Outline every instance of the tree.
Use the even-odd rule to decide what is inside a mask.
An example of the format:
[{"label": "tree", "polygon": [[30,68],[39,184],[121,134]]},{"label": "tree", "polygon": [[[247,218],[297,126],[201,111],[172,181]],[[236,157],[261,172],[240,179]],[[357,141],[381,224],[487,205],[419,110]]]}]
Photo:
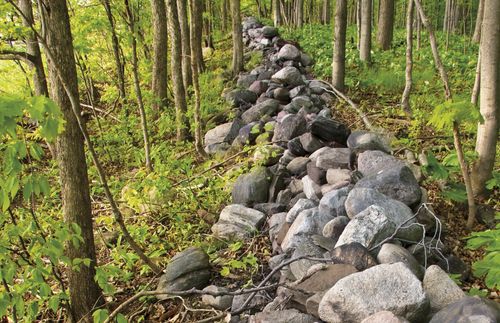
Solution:
[{"label": "tree", "polygon": [[406,57],[405,80],[405,86],[402,98],[401,104],[404,110],[408,115],[412,114],[410,105],[409,101],[412,84],[413,55],[413,16],[414,9],[413,0],[408,1],[408,7],[406,17],[407,21],[406,26],[406,39],[407,43],[406,52]]},{"label": "tree", "polygon": [[485,184],[487,180],[491,178],[496,156],[496,147],[498,131],[498,119],[500,100],[500,25],[497,18],[500,17],[500,1],[494,0],[485,0],[484,3],[485,10],[482,24],[480,52],[481,67],[480,68],[480,112],[484,120],[478,127],[477,135],[476,150],[478,157],[477,161],[473,164],[473,171],[472,182],[474,194],[481,197],[485,195]]},{"label": "tree", "polygon": [[360,60],[369,63],[371,62],[371,27],[372,23],[371,19],[372,15],[372,0],[361,0],[361,23],[360,30],[361,28],[360,35]]},{"label": "tree", "polygon": [[90,266],[81,265],[76,268],[68,267],[68,277],[70,293],[70,299],[73,311],[72,315],[75,321],[92,322],[91,311],[103,303],[101,291],[94,278],[96,262],[89,186],[84,148],[84,140],[77,121],[72,109],[72,104],[66,92],[65,87],[78,99],[78,85],[68,10],[65,0],[42,0],[41,8],[46,30],[46,42],[52,53],[52,59],[48,59],[48,69],[51,86],[50,91],[51,98],[60,106],[65,122],[65,131],[57,138],[57,159],[60,171],[61,192],[63,205],[63,212],[65,220],[69,225],[76,224],[81,230],[81,235],[83,239],[78,246],[71,244],[66,245],[66,254],[71,259],[91,259]]},{"label": "tree", "polygon": [[243,70],[244,66],[243,55],[243,51],[242,28],[240,10],[240,0],[231,0],[230,5],[231,5],[232,23],[233,52],[232,65],[232,69],[233,75],[238,75],[239,72]]},{"label": "tree", "polygon": [[474,33],[472,39],[473,42],[479,43],[479,42],[481,38],[481,29],[484,13],[485,4],[485,0],[480,0],[476,19]]},{"label": "tree", "polygon": [[330,24],[331,16],[331,0],[323,0],[322,17],[322,23],[327,25]]},{"label": "tree", "polygon": [[338,90],[343,91],[345,86],[345,61],[346,39],[347,17],[347,0],[336,0],[335,26],[334,47],[332,69],[332,83]]},{"label": "tree", "polygon": [[282,21],[280,6],[280,1],[278,0],[273,0],[272,2],[273,14],[273,18],[274,26],[277,27],[281,25]]},{"label": "tree", "polygon": [[190,0],[191,20],[191,24],[190,33],[194,33],[195,37],[194,38],[195,42],[193,45],[193,36],[190,40],[191,44],[191,48],[195,47],[194,48],[196,52],[196,60],[195,62],[199,73],[203,72],[205,68],[203,57],[202,45],[203,23],[203,0]]},{"label": "tree", "polygon": [[304,13],[303,15],[304,5],[304,1],[302,0],[295,0],[295,9],[294,7],[295,13],[295,26],[300,28],[303,24],[303,19]]},{"label": "tree", "polygon": [[190,58],[190,31],[188,21],[188,16],[187,5],[186,1],[180,0],[181,1],[176,1],[177,5],[181,39],[182,65],[182,74],[184,86],[186,93],[192,84],[192,78]]},{"label": "tree", "polygon": [[171,60],[172,82],[173,87],[176,112],[176,119],[177,141],[181,141],[186,140],[189,129],[186,116],[187,109],[186,96],[186,92],[184,86],[182,74],[182,50],[180,30],[176,0],[167,0],[168,16],[168,29],[171,41]]},{"label": "tree", "polygon": [[162,107],[166,105],[167,99],[167,48],[166,44],[168,39],[167,34],[167,30],[166,11],[165,0],[151,0],[152,19],[153,39],[153,56],[152,79],[152,83],[153,105],[154,109],[158,111]]},{"label": "tree", "polygon": [[395,7],[394,4],[394,0],[380,0],[380,7],[378,24],[377,37],[377,41],[379,46],[382,50],[386,50],[390,49],[392,41],[393,36],[394,14]]}]

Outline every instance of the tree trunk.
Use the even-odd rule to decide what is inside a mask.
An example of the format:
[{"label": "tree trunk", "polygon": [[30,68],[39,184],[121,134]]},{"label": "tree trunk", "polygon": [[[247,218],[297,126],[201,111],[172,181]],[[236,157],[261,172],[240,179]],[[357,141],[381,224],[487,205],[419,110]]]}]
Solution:
[{"label": "tree trunk", "polygon": [[70,259],[81,258],[87,258],[91,260],[90,266],[80,265],[76,271],[72,266],[68,266],[68,278],[70,293],[70,300],[73,311],[72,315],[75,321],[92,322],[92,310],[103,303],[102,293],[94,278],[95,274],[96,259],[87,167],[84,150],[84,141],[63,84],[58,73],[65,79],[69,90],[78,99],[78,85],[68,10],[65,0],[42,0],[42,14],[45,22],[46,42],[52,53],[52,59],[48,59],[48,71],[51,84],[50,89],[51,98],[56,102],[61,109],[66,124],[64,132],[57,137],[57,158],[60,171],[61,190],[64,218],[67,225],[76,224],[81,228],[81,235],[83,239],[78,247],[69,242],[65,248],[65,253]]},{"label": "tree trunk", "polygon": [[481,29],[484,13],[485,4],[485,0],[480,0],[476,19],[474,33],[472,39],[473,42],[479,43],[479,42],[481,38]]},{"label": "tree trunk", "polygon": [[165,0],[151,0],[152,19],[153,39],[153,56],[152,79],[153,109],[158,111],[167,104],[167,25]]},{"label": "tree trunk", "polygon": [[228,12],[230,11],[229,6],[229,0],[222,0],[222,28],[225,33],[228,29]]},{"label": "tree trunk", "polygon": [[190,62],[190,33],[188,21],[187,6],[186,1],[180,0],[182,1],[176,1],[177,5],[179,22],[180,28],[181,41],[182,63],[182,72],[183,82],[184,88],[187,94],[189,88],[192,84],[192,76]]},{"label": "tree trunk", "polygon": [[124,64],[122,62],[120,51],[120,47],[116,31],[114,18],[112,12],[109,0],[102,0],[102,3],[105,9],[108,21],[110,28],[113,51],[114,58],[116,67],[116,71],[118,79],[118,84],[117,84],[120,96],[124,101],[126,99],[125,78]]},{"label": "tree trunk", "polygon": [[210,49],[215,49],[215,47],[213,41],[212,33],[213,29],[213,24],[212,20],[213,14],[212,5],[210,0],[206,1],[204,1],[205,9],[204,11],[206,14],[203,19],[203,28],[205,32],[205,47],[212,48]]},{"label": "tree trunk", "polygon": [[186,116],[187,109],[186,96],[182,75],[182,60],[181,39],[177,5],[176,4],[176,0],[167,0],[168,16],[168,27],[171,43],[171,60],[172,82],[173,87],[176,112],[177,141],[182,141],[186,139],[189,132],[189,125]]},{"label": "tree trunk", "polygon": [[362,0],[357,0],[356,3],[356,19],[357,37],[357,49],[360,50],[361,44],[361,8]]},{"label": "tree trunk", "polygon": [[360,47],[360,60],[370,64],[371,58],[371,31],[372,1],[370,0],[361,0],[361,24]]},{"label": "tree trunk", "polygon": [[484,121],[483,123],[478,125],[476,148],[479,157],[473,166],[473,189],[476,196],[484,197],[486,191],[485,186],[486,181],[491,178],[496,156],[496,146],[498,131],[498,123],[500,100],[500,25],[497,18],[500,17],[500,1],[496,0],[485,0],[484,6],[488,10],[485,10],[482,24],[480,53],[481,57],[480,84],[480,111]]},{"label": "tree trunk", "polygon": [[238,75],[240,71],[244,70],[243,50],[242,29],[241,19],[240,12],[240,0],[231,0],[232,26],[233,34],[232,32],[233,43],[233,47],[232,70],[234,76]]},{"label": "tree trunk", "polygon": [[408,5],[407,14],[406,33],[407,31],[406,38],[407,43],[406,54],[406,59],[405,82],[405,88],[402,97],[401,105],[402,105],[404,112],[411,116],[412,112],[411,107],[409,102],[412,85],[413,54],[412,56],[413,48],[413,16],[414,9],[413,0],[409,0]]},{"label": "tree trunk", "polygon": [[205,67],[203,59],[202,43],[203,29],[203,0],[190,0],[191,18],[191,32],[195,32],[196,38],[195,36],[196,43],[192,44],[193,38],[191,38],[191,47],[196,50],[196,63],[199,74],[204,71]]},{"label": "tree trunk", "polygon": [[347,0],[336,0],[335,24],[334,47],[333,53],[332,76],[332,83],[339,91],[344,91],[345,85],[345,61],[346,39],[347,17]]},{"label": "tree trunk", "polygon": [[322,20],[323,24],[327,24],[326,25],[330,24],[331,18],[331,0],[323,0]]},{"label": "tree trunk", "polygon": [[303,0],[295,0],[296,2],[295,1],[296,7],[295,5],[296,19],[296,24],[295,22],[296,27],[302,27],[303,23],[303,11],[304,5]]},{"label": "tree trunk", "polygon": [[394,16],[394,11],[395,7],[394,4],[394,0],[380,0],[380,8],[378,26],[377,35],[377,39],[379,46],[382,50],[386,50],[390,49],[392,41],[393,36]]},{"label": "tree trunk", "polygon": [[277,27],[281,25],[282,23],[280,5],[280,1],[278,0],[273,0],[272,4],[273,8],[273,18],[274,26]]},{"label": "tree trunk", "polygon": [[[132,57],[132,66],[134,81],[134,87],[140,114],[141,120],[141,125],[143,136],[144,147],[145,153],[145,165],[148,172],[153,170],[150,157],[150,147],[146,114],[143,101],[142,92],[140,86],[140,81],[138,69],[137,40],[135,34],[135,19],[130,5],[128,0],[124,0],[125,7],[127,19],[127,24],[129,28],[129,32],[131,33]],[[163,72],[166,73],[166,70]]]}]

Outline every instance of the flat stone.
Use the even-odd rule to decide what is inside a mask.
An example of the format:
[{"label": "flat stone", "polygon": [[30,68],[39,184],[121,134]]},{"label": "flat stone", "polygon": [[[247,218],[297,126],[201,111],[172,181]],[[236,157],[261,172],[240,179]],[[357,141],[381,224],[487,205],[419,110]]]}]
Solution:
[{"label": "flat stone", "polygon": [[338,183],[347,181],[348,183],[351,179],[351,172],[349,169],[331,168],[329,170],[328,168],[326,175],[326,179],[328,183],[333,185],[338,184]]},{"label": "flat stone", "polygon": [[358,271],[362,271],[366,269],[377,265],[378,264],[376,260],[364,246],[356,242],[342,245],[336,248],[330,252],[331,257],[333,261],[337,263],[350,264],[354,266]]},{"label": "flat stone", "polygon": [[309,158],[305,157],[298,157],[294,159],[287,165],[287,170],[293,175],[298,175],[302,174],[306,171],[307,167],[307,165],[310,161]]},{"label": "flat stone", "polygon": [[325,170],[332,168],[349,168],[351,160],[351,150],[348,148],[330,148],[318,156],[316,162],[316,166]]},{"label": "flat stone", "polygon": [[232,200],[234,204],[241,204],[250,206],[257,203],[264,203],[268,201],[270,181],[271,173],[264,167],[258,167],[251,172],[247,174],[240,175],[233,186],[232,195]]},{"label": "flat stone", "polygon": [[425,270],[419,263],[411,254],[411,253],[401,246],[389,243],[382,244],[382,246],[379,252],[378,251],[377,259],[380,264],[390,264],[400,262],[404,263],[413,273],[419,280],[423,280],[424,276]]},{"label": "flat stone", "polygon": [[319,306],[319,314],[321,319],[327,322],[352,323],[360,322],[371,315],[384,310],[389,310],[396,315],[412,321],[425,320],[429,307],[429,302],[422,287],[421,283],[403,263],[377,265],[359,273],[352,274],[337,282],[324,296]]},{"label": "flat stone", "polygon": [[500,305],[493,301],[476,297],[465,297],[447,306],[432,317],[430,323],[454,323],[458,322],[471,323],[495,323],[500,321]]},{"label": "flat stone", "polygon": [[359,152],[370,150],[379,150],[387,153],[391,153],[391,148],[386,139],[380,135],[375,133],[362,130],[357,131],[353,131],[349,136],[347,140],[347,146]]},{"label": "flat stone", "polygon": [[438,266],[434,265],[427,268],[423,281],[423,287],[430,301],[431,313],[435,313],[441,310],[447,306],[465,297],[466,295],[461,289],[449,276],[449,275]]},{"label": "flat stone", "polygon": [[263,116],[270,116],[276,113],[279,107],[279,102],[273,99],[269,99],[252,107],[243,113],[241,117],[243,121],[247,124],[251,122],[260,120]]},{"label": "flat stone", "polygon": [[237,204],[232,204],[224,208],[221,213],[218,221],[212,228],[213,234],[217,237],[225,239],[243,239],[251,236],[253,232],[257,231],[258,227],[264,222],[266,215],[259,211],[245,207],[245,206]]}]

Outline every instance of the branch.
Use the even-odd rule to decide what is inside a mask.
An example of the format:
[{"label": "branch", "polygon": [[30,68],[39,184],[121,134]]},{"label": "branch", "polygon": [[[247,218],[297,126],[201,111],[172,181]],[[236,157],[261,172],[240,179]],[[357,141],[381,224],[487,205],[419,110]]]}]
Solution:
[{"label": "branch", "polygon": [[35,57],[34,56],[27,53],[28,52],[14,50],[4,49],[5,50],[0,50],[0,60],[21,60],[31,65],[33,65],[35,61]]}]

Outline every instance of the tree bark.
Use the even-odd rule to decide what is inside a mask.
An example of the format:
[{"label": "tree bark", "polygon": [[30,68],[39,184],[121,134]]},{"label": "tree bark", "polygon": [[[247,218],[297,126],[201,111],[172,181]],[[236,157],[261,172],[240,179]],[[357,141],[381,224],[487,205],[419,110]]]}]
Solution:
[{"label": "tree bark", "polygon": [[347,0],[336,0],[335,24],[334,47],[333,53],[332,74],[332,83],[339,91],[344,91],[345,85],[345,62],[346,40],[347,18]]},{"label": "tree bark", "polygon": [[190,34],[192,31],[196,35],[195,39],[196,43],[193,44],[193,38],[191,38],[191,49],[193,46],[196,51],[196,63],[199,74],[204,71],[205,67],[203,59],[202,43],[203,25],[203,0],[190,0],[191,18],[191,29]]},{"label": "tree bark", "polygon": [[327,25],[330,24],[331,18],[331,0],[323,0],[322,17],[322,22]]},{"label": "tree bark", "polygon": [[182,50],[182,73],[184,88],[187,94],[189,88],[192,84],[192,77],[190,61],[190,33],[188,21],[187,5],[186,1],[183,0],[177,1],[177,4],[179,21],[181,38]]},{"label": "tree bark", "polygon": [[92,322],[91,311],[104,302],[100,288],[94,279],[95,273],[96,259],[87,167],[84,150],[83,136],[80,130],[70,102],[60,77],[66,79],[68,90],[78,99],[78,85],[68,10],[65,0],[42,0],[42,14],[45,22],[47,46],[52,50],[52,59],[48,59],[48,70],[51,84],[50,91],[51,98],[56,102],[61,109],[66,123],[64,132],[57,137],[57,159],[59,167],[64,219],[68,225],[77,224],[81,230],[81,235],[83,239],[78,247],[69,242],[66,246],[64,251],[70,259],[81,258],[87,258],[91,260],[90,266],[80,265],[76,271],[72,266],[68,266],[68,278],[70,294],[70,300],[73,311],[72,315],[75,321]]},{"label": "tree bark", "polygon": [[408,0],[408,6],[406,20],[406,40],[407,44],[406,51],[406,58],[405,81],[405,88],[402,97],[401,105],[402,105],[404,112],[411,116],[412,112],[411,107],[409,102],[412,85],[413,54],[413,15],[414,9],[413,0]]},{"label": "tree bark", "polygon": [[485,4],[485,0],[480,0],[476,19],[474,33],[472,39],[472,41],[478,43],[481,39],[481,30],[484,13]]},{"label": "tree bark", "polygon": [[177,141],[181,141],[186,140],[189,130],[189,125],[186,116],[187,108],[186,97],[186,93],[183,82],[182,73],[182,50],[180,30],[176,0],[167,0],[168,16],[168,27],[171,43],[171,60],[172,82],[174,93],[174,97],[176,112],[176,119]]},{"label": "tree bark", "polygon": [[361,0],[361,23],[360,46],[360,60],[370,64],[371,60],[371,29],[372,23],[371,19],[372,15],[372,0]]},{"label": "tree bark", "polygon": [[166,106],[167,102],[167,39],[168,41],[167,32],[167,24],[165,0],[151,0],[152,19],[153,39],[153,56],[152,79],[153,109],[157,111]]},{"label": "tree bark", "polygon": [[496,156],[496,147],[498,131],[498,124],[500,100],[500,25],[497,18],[500,17],[500,1],[496,0],[485,0],[484,3],[485,10],[482,24],[480,54],[481,55],[480,84],[480,111],[484,121],[483,123],[478,125],[476,148],[478,154],[478,158],[473,166],[473,189],[476,196],[484,197],[486,191],[485,184],[487,180],[491,178]]},{"label": "tree bark", "polygon": [[277,27],[281,25],[282,23],[280,5],[280,1],[278,0],[273,0],[272,4],[273,10],[273,18],[274,26]]},{"label": "tree bark", "polygon": [[243,50],[242,29],[240,7],[240,0],[231,0],[232,26],[233,34],[232,32],[233,43],[233,47],[232,70],[234,76],[238,75],[240,71],[244,70]]},{"label": "tree bark", "polygon": [[304,5],[303,0],[295,0],[295,7],[296,19],[295,26],[300,28],[303,24],[303,13]]},{"label": "tree bark", "polygon": [[386,50],[390,49],[393,37],[394,15],[395,6],[394,5],[394,0],[380,0],[380,8],[378,25],[377,36],[377,41],[379,46],[382,50]]}]

